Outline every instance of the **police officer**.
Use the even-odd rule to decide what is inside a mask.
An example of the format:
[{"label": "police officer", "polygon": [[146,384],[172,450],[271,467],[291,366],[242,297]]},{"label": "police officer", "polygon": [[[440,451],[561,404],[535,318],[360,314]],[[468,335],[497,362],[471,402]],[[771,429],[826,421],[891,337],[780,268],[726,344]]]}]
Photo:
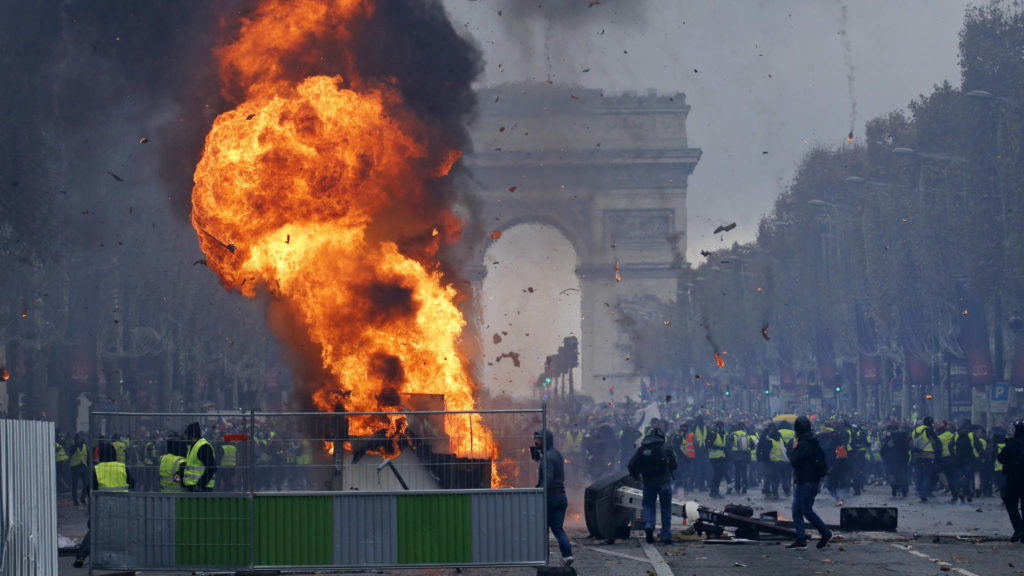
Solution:
[{"label": "police officer", "polygon": [[654,422],[647,430],[640,445],[632,455],[627,466],[630,475],[642,478],[642,515],[647,543],[654,543],[654,533],[656,504],[660,499],[661,519],[662,526],[658,541],[671,544],[672,482],[672,474],[678,465],[674,452],[666,444],[665,433],[660,422]]}]

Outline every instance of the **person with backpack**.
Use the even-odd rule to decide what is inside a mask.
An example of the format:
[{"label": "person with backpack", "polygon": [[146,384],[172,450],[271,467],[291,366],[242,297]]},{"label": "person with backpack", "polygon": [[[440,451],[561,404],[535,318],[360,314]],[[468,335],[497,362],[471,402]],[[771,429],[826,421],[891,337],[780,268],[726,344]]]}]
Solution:
[{"label": "person with backpack", "polygon": [[805,519],[811,523],[819,533],[817,548],[822,549],[828,545],[834,535],[812,508],[820,487],[820,482],[828,473],[825,455],[820,445],[812,432],[810,420],[805,416],[799,416],[794,423],[796,437],[790,456],[790,464],[793,468],[794,480],[793,502],[791,509],[796,538],[786,549],[807,549],[807,541]]},{"label": "person with backpack", "polygon": [[747,432],[744,423],[737,421],[727,439],[726,454],[733,467],[733,481],[736,494],[746,494],[748,486],[748,468],[751,461],[751,449],[752,445],[750,437]]},{"label": "person with backpack", "polygon": [[672,483],[672,474],[678,466],[674,453],[666,444],[665,434],[659,423],[649,426],[640,444],[630,459],[627,466],[630,475],[642,479],[642,516],[647,543],[654,543],[654,534],[656,503],[660,499],[661,520],[660,543],[671,543]]},{"label": "person with backpack", "polygon": [[930,416],[926,416],[920,425],[915,428],[911,434],[911,456],[914,464],[915,482],[920,502],[925,503],[932,496],[932,492],[937,476],[937,459],[941,454],[941,442],[932,426],[934,419]]}]

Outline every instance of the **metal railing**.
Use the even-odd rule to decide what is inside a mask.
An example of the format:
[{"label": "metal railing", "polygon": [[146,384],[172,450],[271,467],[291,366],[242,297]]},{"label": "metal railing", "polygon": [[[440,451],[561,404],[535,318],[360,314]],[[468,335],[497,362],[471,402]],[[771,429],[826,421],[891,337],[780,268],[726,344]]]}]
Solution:
[{"label": "metal railing", "polygon": [[[235,412],[172,414],[93,412],[90,445],[111,444],[128,469],[134,486],[127,492],[92,492],[92,566],[103,569],[305,569],[451,566],[544,565],[548,556],[545,489],[537,487],[537,464],[530,459],[533,432],[547,423],[544,409],[526,410],[437,411],[353,413],[279,413]],[[183,485],[168,486],[165,466],[162,485],[160,463],[170,451],[181,452],[180,437],[192,422],[198,422],[218,461],[212,491],[187,490]]]}]

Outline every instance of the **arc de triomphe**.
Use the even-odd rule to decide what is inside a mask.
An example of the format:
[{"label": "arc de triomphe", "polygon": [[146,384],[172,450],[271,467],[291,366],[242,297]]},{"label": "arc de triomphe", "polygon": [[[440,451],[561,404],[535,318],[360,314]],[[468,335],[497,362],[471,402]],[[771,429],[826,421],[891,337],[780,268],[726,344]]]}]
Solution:
[{"label": "arc de triomphe", "polygon": [[689,110],[684,93],[607,96],[595,90],[549,84],[510,84],[480,91],[480,116],[470,125],[475,150],[464,158],[471,174],[464,185],[475,204],[472,216],[480,221],[468,223],[463,242],[469,251],[465,273],[479,295],[485,273],[483,256],[499,232],[521,224],[534,223],[554,227],[568,239],[576,251],[582,315],[580,341],[581,380],[576,390],[604,400],[609,385],[632,393],[641,375],[622,350],[631,344],[609,308],[622,307],[643,315],[652,302],[675,303],[680,274],[685,266],[687,180],[700,158],[702,150],[688,147],[685,124]]}]

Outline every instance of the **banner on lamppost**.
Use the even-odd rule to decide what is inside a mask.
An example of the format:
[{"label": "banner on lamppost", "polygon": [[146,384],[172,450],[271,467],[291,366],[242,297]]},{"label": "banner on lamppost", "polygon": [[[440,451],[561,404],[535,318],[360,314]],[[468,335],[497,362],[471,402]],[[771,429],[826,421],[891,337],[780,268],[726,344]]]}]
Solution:
[{"label": "banner on lamppost", "polygon": [[925,352],[919,336],[924,330],[923,323],[920,318],[920,313],[916,307],[904,306],[900,308],[900,338],[904,353],[905,367],[905,384],[911,386],[926,386],[930,379],[930,370]]},{"label": "banner on lamppost", "polygon": [[956,280],[956,289],[958,308],[960,312],[960,345],[964,351],[967,367],[967,377],[971,385],[977,388],[982,389],[991,384],[993,375],[987,328],[987,323],[983,299],[974,291],[968,279],[961,277]]},{"label": "banner on lamppost", "polygon": [[838,382],[839,376],[837,365],[835,359],[832,336],[824,326],[819,326],[814,344],[815,355],[818,361],[820,377],[824,386],[829,387],[833,387]]},{"label": "banner on lamppost", "polygon": [[857,299],[855,303],[855,308],[860,378],[861,382],[867,385],[877,386],[880,382],[880,365],[874,319],[871,314],[870,301],[866,299]]}]

